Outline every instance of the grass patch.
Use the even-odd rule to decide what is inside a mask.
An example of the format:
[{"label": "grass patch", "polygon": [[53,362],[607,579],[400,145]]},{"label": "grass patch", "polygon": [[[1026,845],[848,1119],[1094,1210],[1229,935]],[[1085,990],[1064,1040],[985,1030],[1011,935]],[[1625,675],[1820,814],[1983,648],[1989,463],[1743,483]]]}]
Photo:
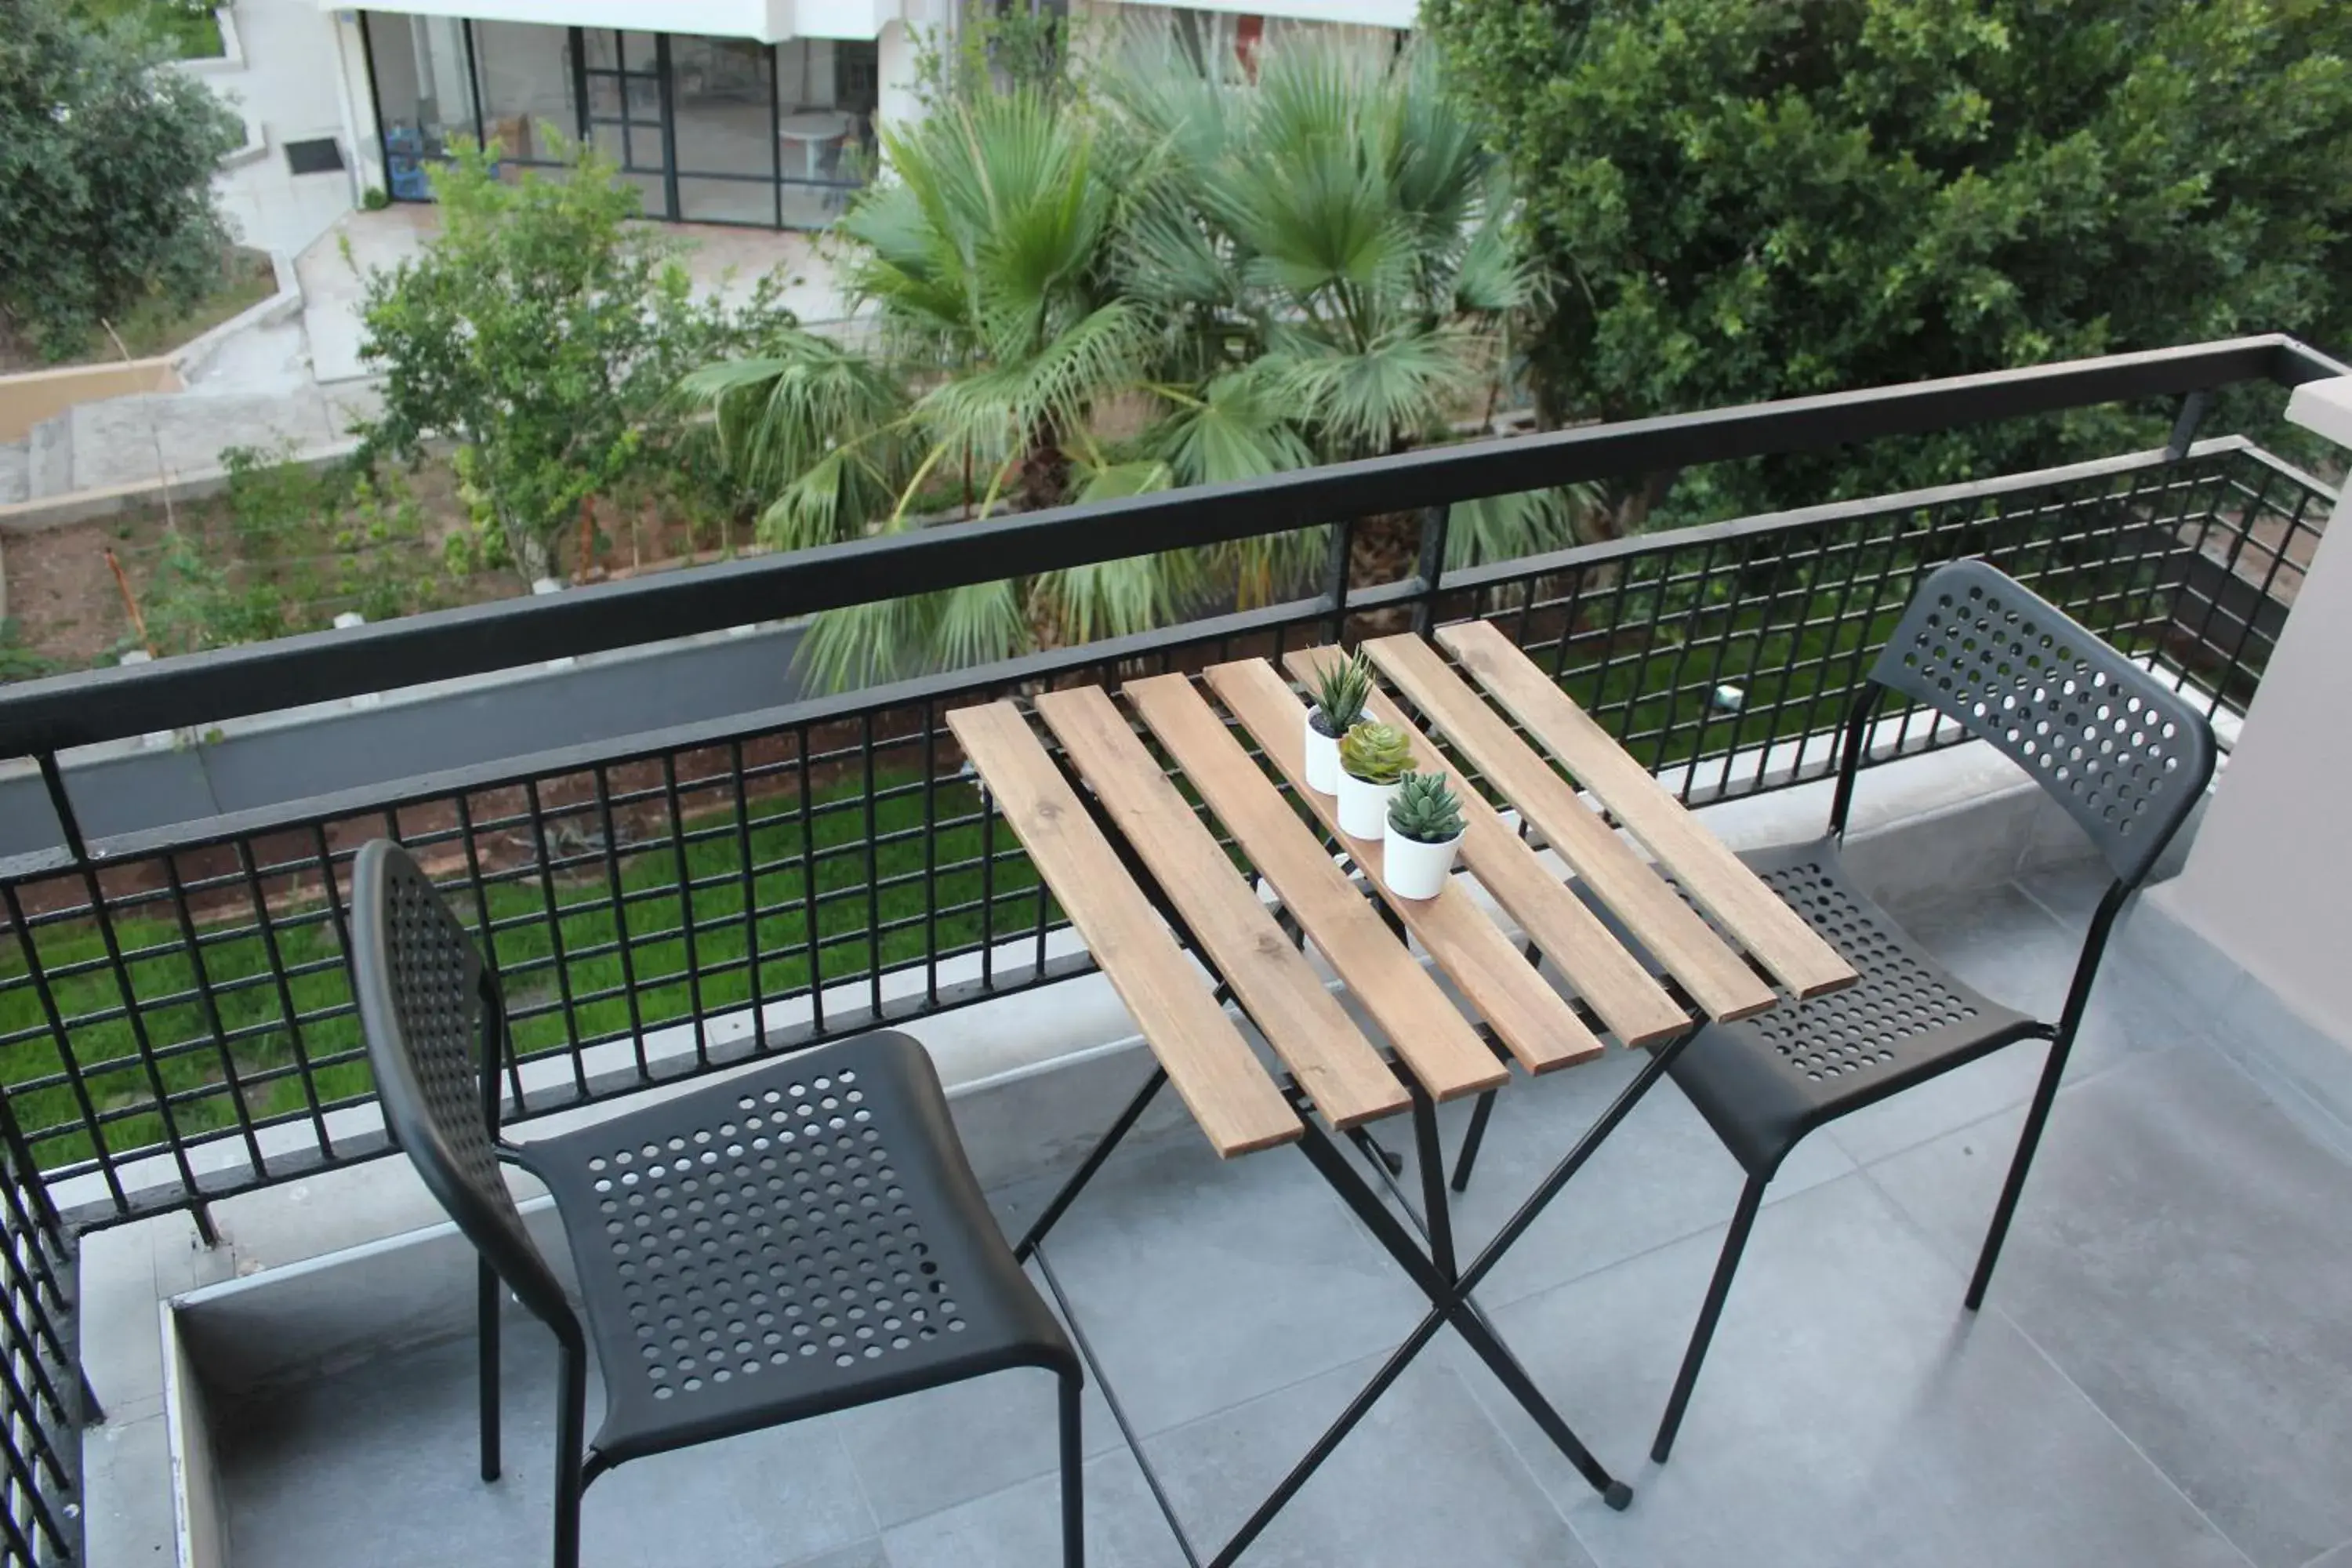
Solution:
[{"label": "grass patch", "polygon": [[[254,1121],[309,1110],[299,1064],[308,1061],[321,1106],[355,1102],[373,1091],[331,910],[322,900],[274,910],[266,933],[247,915],[197,927],[195,946],[220,1023],[211,1027],[184,934],[171,916],[118,918],[114,929],[153,1063],[182,1137],[236,1124],[238,1109],[226,1080],[232,1069]],[[773,1001],[809,984],[810,876],[797,801],[755,803],[749,834],[755,911],[745,919],[744,865],[732,812],[688,816],[682,839],[691,889],[682,894],[673,839],[625,847],[617,858],[638,1014],[646,1029],[691,1019],[697,988],[705,1016],[749,1004],[751,932],[756,928],[761,994]],[[828,986],[924,955],[930,912],[940,952],[977,942],[982,934],[980,800],[971,785],[945,784],[931,793],[937,829],[926,834],[923,793],[914,774],[877,775],[870,842],[863,782],[818,792],[805,828],[812,841],[817,954]],[[632,1032],[615,908],[602,853],[558,848],[556,860],[582,859],[555,872],[553,919],[536,868],[492,874],[485,892],[517,1047],[525,1058]],[[36,928],[36,942],[87,1091],[116,1154],[161,1142],[167,1128],[99,931],[79,921]],[[31,984],[20,943],[0,946],[0,1080],[19,1086],[11,1101],[45,1169],[91,1156],[79,1101]],[[1000,936],[1033,928],[1041,901],[1036,878],[1012,833],[998,824],[989,889]],[[469,927],[478,921],[471,890],[457,889],[452,902]],[[295,1014],[289,1029],[277,972]]]},{"label": "grass patch", "polygon": [[183,310],[160,299],[142,300],[112,323],[121,347],[102,329],[93,331],[77,352],[58,360],[42,359],[18,347],[0,353],[0,372],[54,369],[121,362],[122,358],[143,359],[168,353],[274,295],[276,285],[274,268],[266,252],[234,246],[225,250],[218,281],[193,305]]},{"label": "grass patch", "polygon": [[181,4],[174,0],[78,0],[78,8],[88,16],[100,21],[131,20],[147,37],[166,48],[174,59],[218,58],[226,53],[224,40],[213,9]]}]

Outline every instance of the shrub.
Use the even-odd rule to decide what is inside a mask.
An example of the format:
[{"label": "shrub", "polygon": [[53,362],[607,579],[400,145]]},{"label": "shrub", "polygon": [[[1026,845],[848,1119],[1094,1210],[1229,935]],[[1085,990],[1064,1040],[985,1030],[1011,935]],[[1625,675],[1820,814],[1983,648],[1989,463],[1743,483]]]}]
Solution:
[{"label": "shrub", "polygon": [[503,183],[484,151],[465,143],[434,177],[442,226],[419,256],[367,276],[362,353],[384,374],[383,416],[360,428],[369,458],[414,458],[429,440],[447,438],[478,528],[472,541],[456,541],[459,559],[515,567],[527,581],[552,574],[557,546],[576,526],[584,502],[655,477],[692,481],[690,417],[668,395],[687,369],[708,359],[755,351],[790,322],[770,278],[741,308],[695,298],[667,236],[635,222],[640,196],[610,163],[573,148],[568,177]]},{"label": "shrub", "polygon": [[242,124],[204,85],[182,72],[156,68],[161,50],[131,22],[86,21],[62,0],[11,0],[0,33],[0,321],[9,334],[47,357],[63,358],[79,350],[101,322],[158,298],[176,309],[194,303],[216,281],[229,233],[214,200],[211,180],[221,157],[242,142]]}]

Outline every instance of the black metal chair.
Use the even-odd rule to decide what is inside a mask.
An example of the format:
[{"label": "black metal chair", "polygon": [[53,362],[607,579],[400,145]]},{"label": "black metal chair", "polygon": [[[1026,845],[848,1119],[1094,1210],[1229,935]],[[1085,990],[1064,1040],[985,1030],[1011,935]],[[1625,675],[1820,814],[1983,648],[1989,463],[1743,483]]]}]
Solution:
[{"label": "black metal chair", "polygon": [[[1965,1300],[1969,1310],[1979,1307],[2056,1092],[2114,922],[2202,793],[2214,765],[2214,742],[2205,720],[2147,672],[1987,563],[1965,560],[1936,569],[1916,593],[1848,716],[1826,837],[1743,856],[1783,900],[1805,915],[1861,973],[1857,985],[1748,1021],[1703,1028],[1668,1069],[1748,1175],[1652,1450],[1654,1461],[1666,1461],[1768,1184],[1789,1152],[1819,1126],[2025,1038],[2049,1040],[2049,1054]],[[1850,881],[1839,859],[1857,770],[1875,711],[1887,690],[1922,703],[2014,759],[2091,836],[2114,877],[2091,921],[2057,1022],[2042,1022],[1984,996],[1937,963]]]},{"label": "black metal chair", "polygon": [[[1059,1376],[1064,1563],[1083,1568],[1079,1362],[1067,1337],[1003,1240],[965,1158],[928,1053],[907,1035],[883,1031],[806,1052],[576,1131],[515,1145],[497,1135],[506,1023],[497,982],[423,872],[401,847],[378,839],[362,849],[355,867],[352,964],[359,1011],[392,1136],[478,1252],[482,1477],[499,1476],[499,1285],[501,1280],[560,1340],[562,1363],[553,1560],[560,1568],[578,1563],[581,1492],[605,1469],[641,1458],[1015,1367],[1045,1368]],[[530,1237],[499,1169],[504,1158],[546,1184],[570,1243],[586,1322]],[[605,1417],[593,1441],[583,1441],[591,1346],[605,1388]]]}]

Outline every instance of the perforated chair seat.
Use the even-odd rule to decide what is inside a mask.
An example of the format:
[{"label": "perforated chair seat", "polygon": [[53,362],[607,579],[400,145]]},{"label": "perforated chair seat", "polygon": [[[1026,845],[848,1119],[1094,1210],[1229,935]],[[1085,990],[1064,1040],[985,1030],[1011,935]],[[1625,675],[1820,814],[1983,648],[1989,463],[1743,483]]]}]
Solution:
[{"label": "perforated chair seat", "polygon": [[957,1142],[939,1080],[921,1045],[901,1033],[877,1033],[818,1049],[582,1130],[520,1145],[516,1158],[548,1184],[564,1225],[606,1393],[604,1423],[591,1446],[604,1465],[1017,1366],[1075,1373],[1077,1360],[1062,1328],[1013,1259]]},{"label": "perforated chair seat", "polygon": [[2036,1020],[1985,996],[1937,963],[1885,911],[1853,887],[1841,862],[1835,838],[1744,853],[1741,859],[1845,957],[1862,977],[1856,984],[1805,1003],[1784,1005],[1755,1019],[1705,1027],[1669,1065],[1670,1075],[1752,1177],[1769,1177],[1791,1148],[1820,1125],[2001,1047],[2050,1032]]}]

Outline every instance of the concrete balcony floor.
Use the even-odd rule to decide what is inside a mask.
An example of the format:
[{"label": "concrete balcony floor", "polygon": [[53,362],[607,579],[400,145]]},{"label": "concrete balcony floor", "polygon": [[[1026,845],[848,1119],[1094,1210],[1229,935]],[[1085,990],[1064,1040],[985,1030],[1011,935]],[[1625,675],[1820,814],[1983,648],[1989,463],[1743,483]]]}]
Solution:
[{"label": "concrete balcony floor", "polygon": [[[2114,953],[1986,1310],[1966,1314],[1960,1295],[2041,1059],[2029,1044],[1839,1123],[1799,1149],[1774,1186],[1671,1466],[1648,1465],[1646,1449],[1740,1183],[1736,1166],[1670,1084],[1643,1105],[1481,1293],[1486,1307],[1572,1424],[1638,1494],[1622,1515],[1603,1508],[1457,1342],[1443,1335],[1244,1560],[1245,1564],[1431,1568],[1867,1568],[2116,1564],[2352,1568],[2351,1163],[2307,1133],[2230,1059],[2231,1029],[2126,942]],[[1194,1540],[1219,1543],[1417,1320],[1422,1300],[1297,1155],[1278,1151],[1222,1165],[1191,1135],[1123,1151],[1047,1249]],[[1052,1387],[1044,1374],[1015,1373],[625,1467],[586,1494],[585,1561],[601,1568],[1048,1568],[1057,1562]],[[519,1317],[508,1333],[506,1479],[476,1479],[471,1347],[464,1342],[383,1358],[257,1409],[215,1415],[237,1568],[542,1563],[548,1556],[553,1356],[545,1332]],[[2098,882],[2087,873],[2046,873],[1956,902],[1899,906],[1912,930],[1967,977],[2002,998],[2053,1011]],[[1507,1090],[1463,1218],[1470,1240],[1487,1234],[1631,1072],[1618,1058]],[[1170,1568],[1182,1561],[1097,1395],[1089,1397],[1088,1559],[1098,1568]],[[1044,1200],[1034,1184],[995,1194],[1008,1224]]]}]

